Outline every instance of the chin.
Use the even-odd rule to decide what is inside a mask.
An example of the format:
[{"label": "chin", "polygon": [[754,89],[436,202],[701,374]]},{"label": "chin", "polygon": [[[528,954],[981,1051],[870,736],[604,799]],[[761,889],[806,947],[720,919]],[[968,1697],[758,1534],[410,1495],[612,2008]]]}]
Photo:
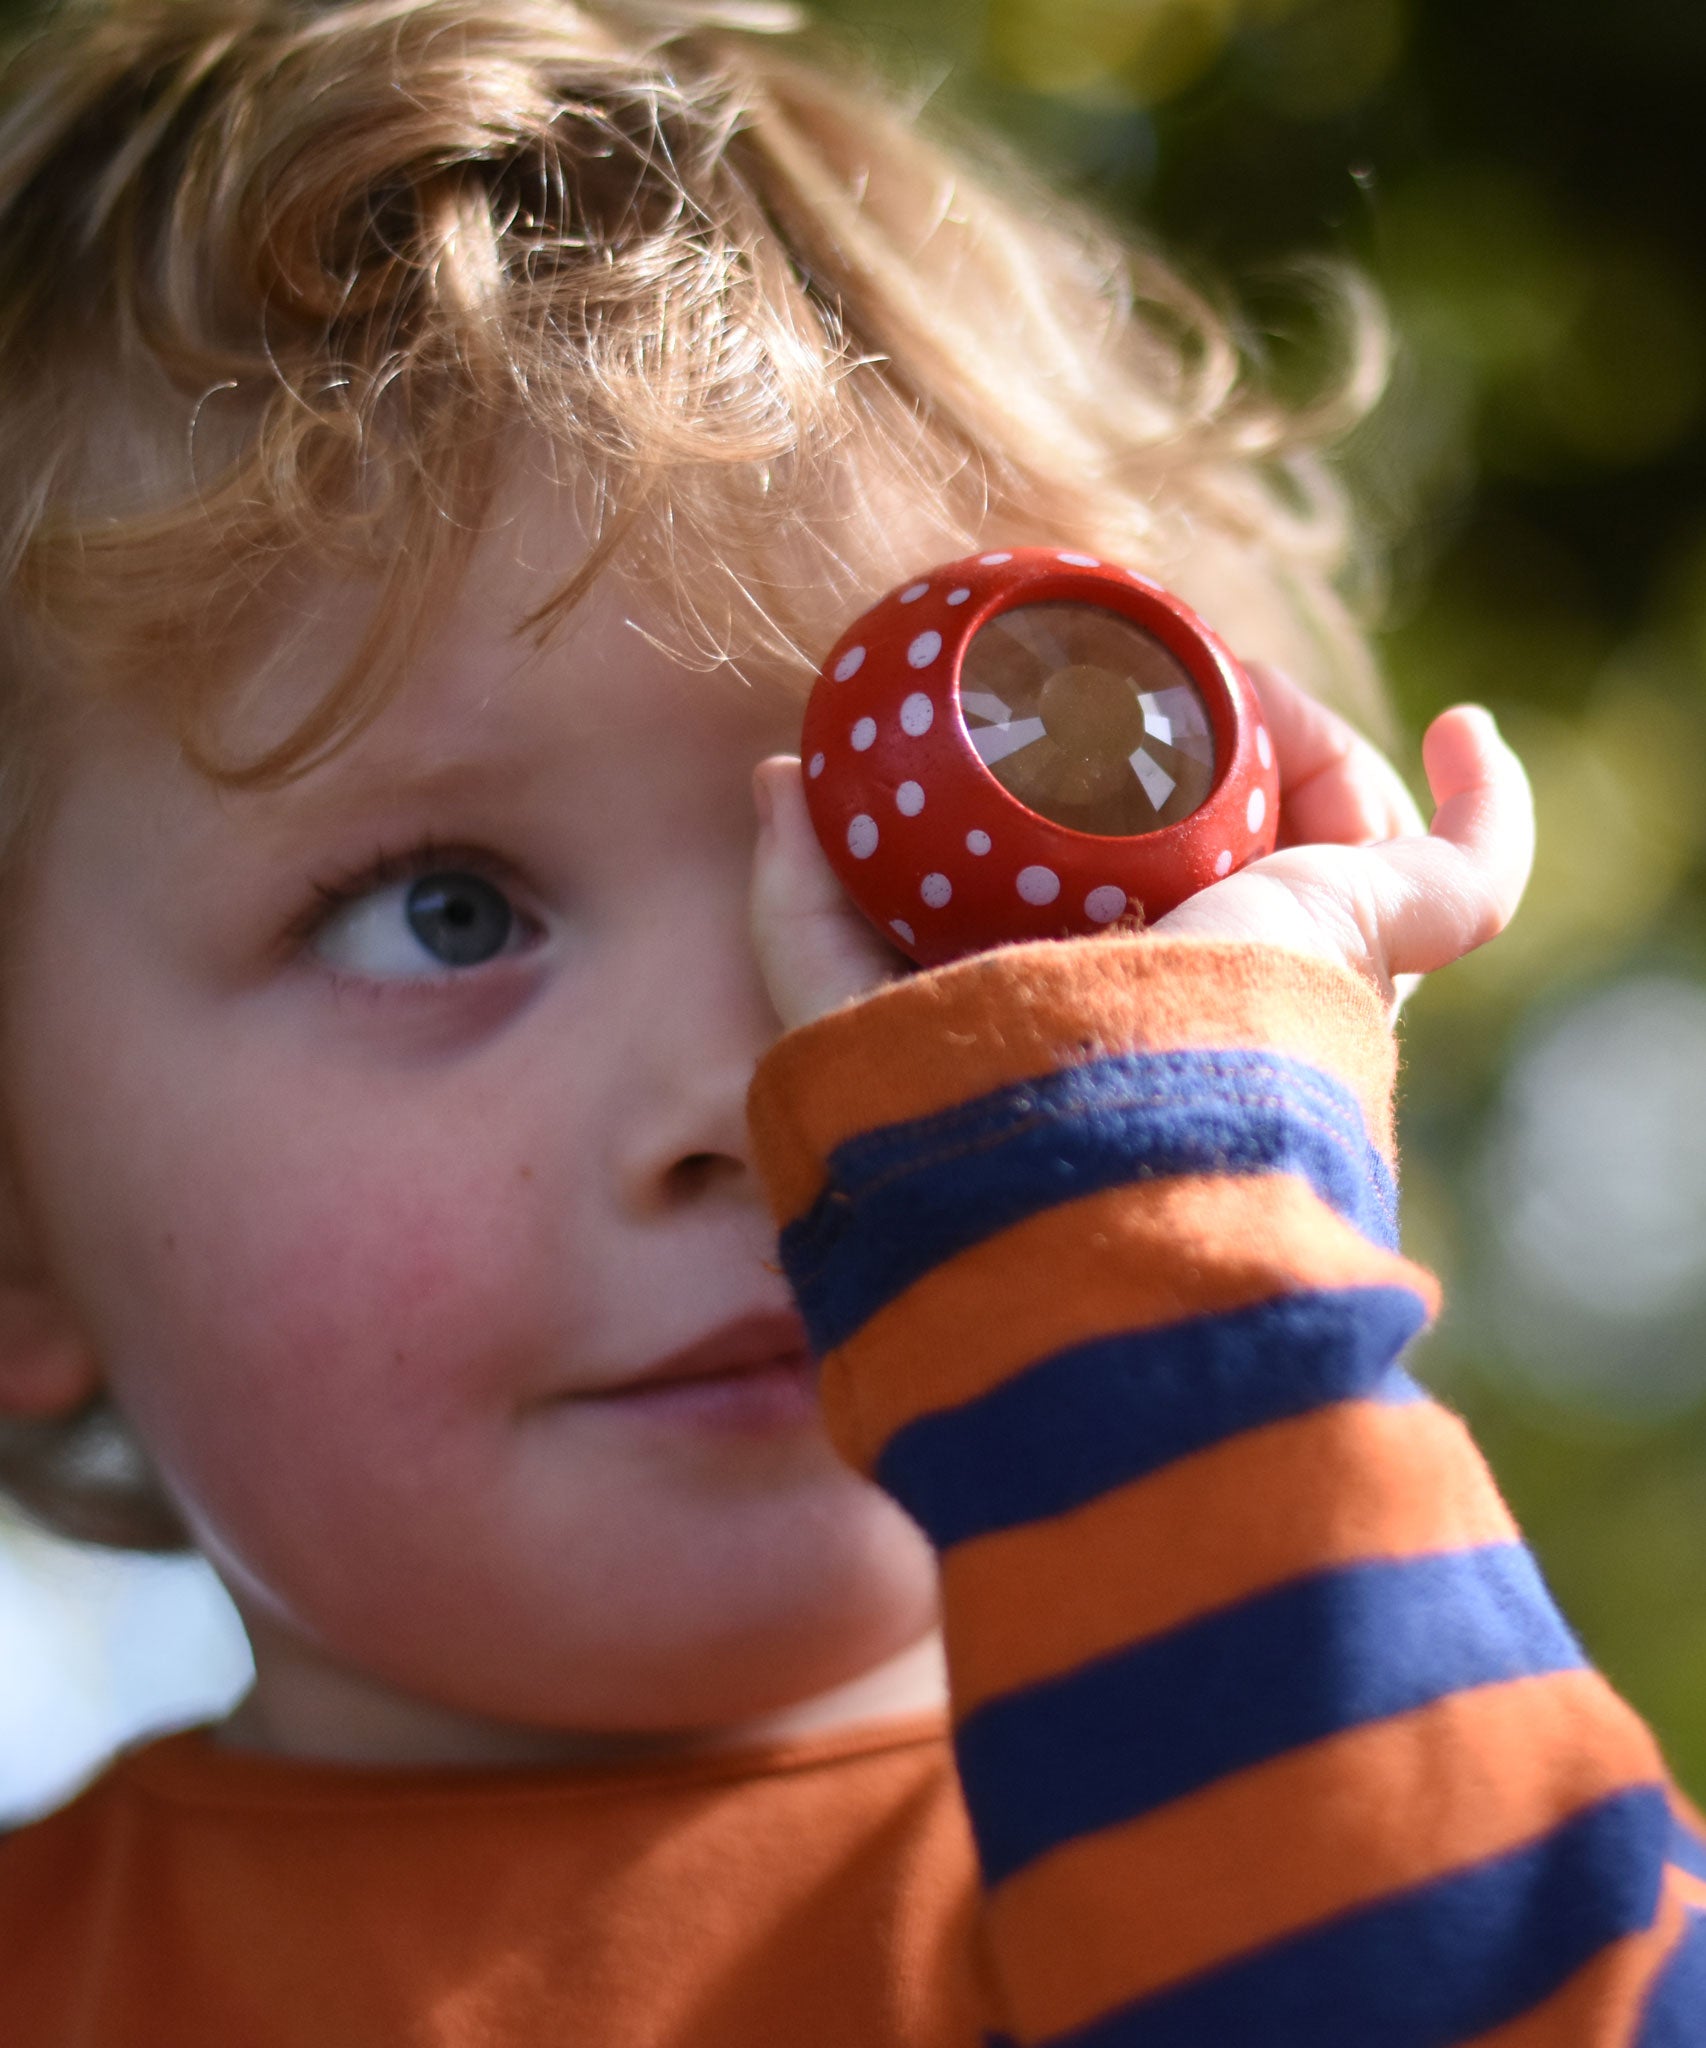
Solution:
[{"label": "chin", "polygon": [[753,1566],[738,1584],[721,1583],[721,1599],[689,1581],[661,1599],[656,1588],[639,1592],[624,1614],[603,1607],[591,1626],[566,1625],[523,1665],[496,1640],[466,1655],[430,1689],[450,1708],[538,1729],[636,1735],[707,1734],[786,1712],[866,1677],[933,1635],[939,1617],[934,1559],[918,1530],[894,1510],[898,1528],[884,1530],[874,1546],[803,1560],[797,1552],[784,1572]]},{"label": "chin", "polygon": [[567,1494],[570,1513],[532,1517],[525,1536],[494,1542],[492,1522],[440,1526],[405,1552],[394,1544],[374,1572],[317,1573],[305,1584],[225,1571],[254,1641],[260,1690],[280,1698],[273,1670],[325,1697],[328,1723],[346,1718],[403,1730],[414,1754],[455,1756],[458,1735],[473,1737],[472,1754],[500,1755],[509,1736],[539,1738],[728,1736],[854,1685],[931,1636],[938,1616],[936,1562],[919,1528],[875,1488],[841,1468],[803,1475],[801,1484],[694,1500],[689,1511],[618,1484],[625,1474],[606,1472]]}]

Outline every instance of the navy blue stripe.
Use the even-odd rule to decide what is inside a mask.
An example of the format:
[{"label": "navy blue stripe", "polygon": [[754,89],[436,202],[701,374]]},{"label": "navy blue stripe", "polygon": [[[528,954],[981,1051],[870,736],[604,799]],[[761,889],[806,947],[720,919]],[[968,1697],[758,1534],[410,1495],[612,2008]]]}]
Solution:
[{"label": "navy blue stripe", "polygon": [[1421,1390],[1392,1362],[1426,1321],[1422,1301],[1406,1289],[1384,1287],[1289,1294],[1239,1310],[1090,1341],[1047,1356],[971,1402],[920,1418],[897,1431],[879,1457],[874,1474],[943,1549],[972,1537],[1062,1513],[1232,1435],[1350,1398],[1416,1399]]},{"label": "navy blue stripe", "polygon": [[1669,1860],[1696,1877],[1706,1879],[1706,1844],[1697,1832],[1679,1817],[1673,1819],[1673,1829]]},{"label": "navy blue stripe", "polygon": [[1701,2048],[1706,2041],[1706,1919],[1691,1912],[1681,1946],[1668,1961],[1644,2013],[1635,2048]]},{"label": "navy blue stripe", "polygon": [[1166,1176],[1285,1173],[1303,1176],[1338,1214],[1384,1249],[1396,1246],[1396,1192],[1390,1171],[1368,1139],[1356,1099],[1341,1084],[1296,1061],[1267,1052],[1136,1053],[1092,1062],[991,1093],[937,1116],[890,1125],[851,1139],[830,1154],[825,1189],[811,1208],[781,1233],[781,1257],[820,1356],[845,1341],[877,1310],[939,1264],[1044,1210],[1117,1186]]},{"label": "navy blue stripe", "polygon": [[1338,1732],[1379,1720],[1475,1686],[1581,1666],[1583,1654],[1553,1606],[1531,1557],[1519,1544],[1505,1544],[1395,1561],[1381,1560],[1314,1574],[985,1705],[969,1714],[956,1736],[958,1763],[988,1883],[998,1883],[1061,1842],[1135,1818],[1241,1769]]},{"label": "navy blue stripe", "polygon": [[[1051,2041],[1053,2048],[1362,2048],[1451,2048],[1528,2013],[1612,1942],[1649,1925],[1656,1910],[1666,1817],[1662,1793],[1639,1787],[1588,1808],[1535,1843],[1363,1909]],[[1706,2029],[1698,2009],[1688,2030],[1659,2035],[1641,2048],[1700,2048]]]}]

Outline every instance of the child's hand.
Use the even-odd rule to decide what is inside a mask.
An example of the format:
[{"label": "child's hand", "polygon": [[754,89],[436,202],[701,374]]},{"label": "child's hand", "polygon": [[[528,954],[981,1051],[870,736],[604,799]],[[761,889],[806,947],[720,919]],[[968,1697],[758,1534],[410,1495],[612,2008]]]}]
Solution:
[{"label": "child's hand", "polygon": [[[1423,740],[1423,758],[1437,810],[1428,830],[1394,769],[1341,719],[1273,671],[1252,669],[1277,751],[1281,781],[1281,850],[1196,895],[1150,928],[1163,934],[1272,943],[1340,961],[1366,975],[1392,1003],[1404,979],[1446,964],[1494,936],[1512,916],[1527,878],[1534,840],[1527,778],[1484,710],[1461,706],[1439,716]],[[906,973],[907,965],[846,899],[811,830],[796,757],[777,756],[759,764],[753,780],[762,827],[753,871],[752,924],[755,946],[778,1016],[790,1029]]]},{"label": "child's hand", "polygon": [[1160,934],[1273,943],[1343,962],[1369,978],[1392,1005],[1408,979],[1440,968],[1496,936],[1513,916],[1528,878],[1535,846],[1532,801],[1525,772],[1483,707],[1457,706],[1436,717],[1422,740],[1423,761],[1436,810],[1427,830],[1398,777],[1381,755],[1339,718],[1272,670],[1252,669],[1275,743],[1281,778],[1280,849],[1185,902],[1150,928]]}]

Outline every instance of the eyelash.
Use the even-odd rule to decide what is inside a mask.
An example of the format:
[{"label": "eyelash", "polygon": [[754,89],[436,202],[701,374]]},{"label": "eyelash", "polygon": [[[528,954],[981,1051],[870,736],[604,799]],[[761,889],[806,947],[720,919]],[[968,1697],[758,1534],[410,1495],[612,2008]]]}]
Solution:
[{"label": "eyelash", "polygon": [[514,900],[520,890],[516,874],[508,863],[474,846],[440,841],[427,837],[400,851],[380,850],[364,863],[326,877],[309,880],[311,900],[287,928],[283,938],[290,953],[301,953],[339,910],[380,889],[442,870],[474,874],[505,892],[523,923],[534,923]]}]

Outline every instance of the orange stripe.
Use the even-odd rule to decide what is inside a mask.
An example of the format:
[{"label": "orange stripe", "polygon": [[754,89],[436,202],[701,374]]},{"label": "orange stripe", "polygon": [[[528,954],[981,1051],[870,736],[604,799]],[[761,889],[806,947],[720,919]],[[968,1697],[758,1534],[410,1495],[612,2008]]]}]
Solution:
[{"label": "orange stripe", "polygon": [[1663,1781],[1663,1769],[1648,1731],[1595,1673],[1572,1671],[1463,1692],[1414,1712],[1346,1732],[1245,1771],[1132,1822],[1064,1844],[997,1887],[990,1904],[994,1952],[1001,1958],[1008,2001],[1020,2040],[1041,2041],[1262,1945],[1534,1840],[1583,1807],[1634,1784]]},{"label": "orange stripe", "polygon": [[1098,1193],[1028,1218],[934,1269],[883,1308],[824,1361],[823,1394],[837,1445],[854,1464],[868,1470],[885,1443],[905,1423],[978,1397],[1045,1355],[1091,1339],[1243,1308],[1298,1289],[1392,1284],[1418,1292],[1433,1311],[1437,1285],[1420,1267],[1372,1245],[1324,1204],[1305,1180],[1285,1174],[1242,1178],[1194,1177],[1146,1181]]},{"label": "orange stripe", "polygon": [[1673,1808],[1680,1819],[1696,1837],[1702,1848],[1706,1848],[1706,1817],[1680,1788],[1673,1787],[1671,1796]]},{"label": "orange stripe", "polygon": [[1680,1901],[1667,1886],[1652,1926],[1615,1942],[1568,1979],[1560,1989],[1528,2013],[1462,2044],[1462,2048],[1630,2048],[1636,2037],[1651,1990],[1685,1932],[1686,1915]]},{"label": "orange stripe", "polygon": [[824,1187],[824,1161],[839,1143],[878,1125],[929,1116],[997,1089],[1108,1055],[1141,1050],[1265,1048],[1339,1076],[1360,1102],[1368,1133],[1389,1159],[1394,1152],[1390,1103],[1394,1053],[1379,999],[1358,976],[1332,963],[1277,949],[1192,941],[1105,937],[1076,943],[1050,941],[1000,949],[904,980],[784,1036],[759,1065],[747,1104],[775,1214],[783,1223],[803,1213]]},{"label": "orange stripe", "polygon": [[1669,1872],[1671,1882],[1678,1895],[1686,1905],[1694,1911],[1706,1913],[1706,1881],[1692,1873],[1674,1865]]},{"label": "orange stripe", "polygon": [[961,1717],[978,1705],[1310,1572],[1365,1559],[1406,1557],[1514,1539],[1518,1533],[1468,1433],[1457,1419],[1429,1402],[1392,1406],[1359,1400],[1263,1427],[1199,1453],[1067,1515],[959,1544],[943,1560],[943,1602],[955,1709]]}]

